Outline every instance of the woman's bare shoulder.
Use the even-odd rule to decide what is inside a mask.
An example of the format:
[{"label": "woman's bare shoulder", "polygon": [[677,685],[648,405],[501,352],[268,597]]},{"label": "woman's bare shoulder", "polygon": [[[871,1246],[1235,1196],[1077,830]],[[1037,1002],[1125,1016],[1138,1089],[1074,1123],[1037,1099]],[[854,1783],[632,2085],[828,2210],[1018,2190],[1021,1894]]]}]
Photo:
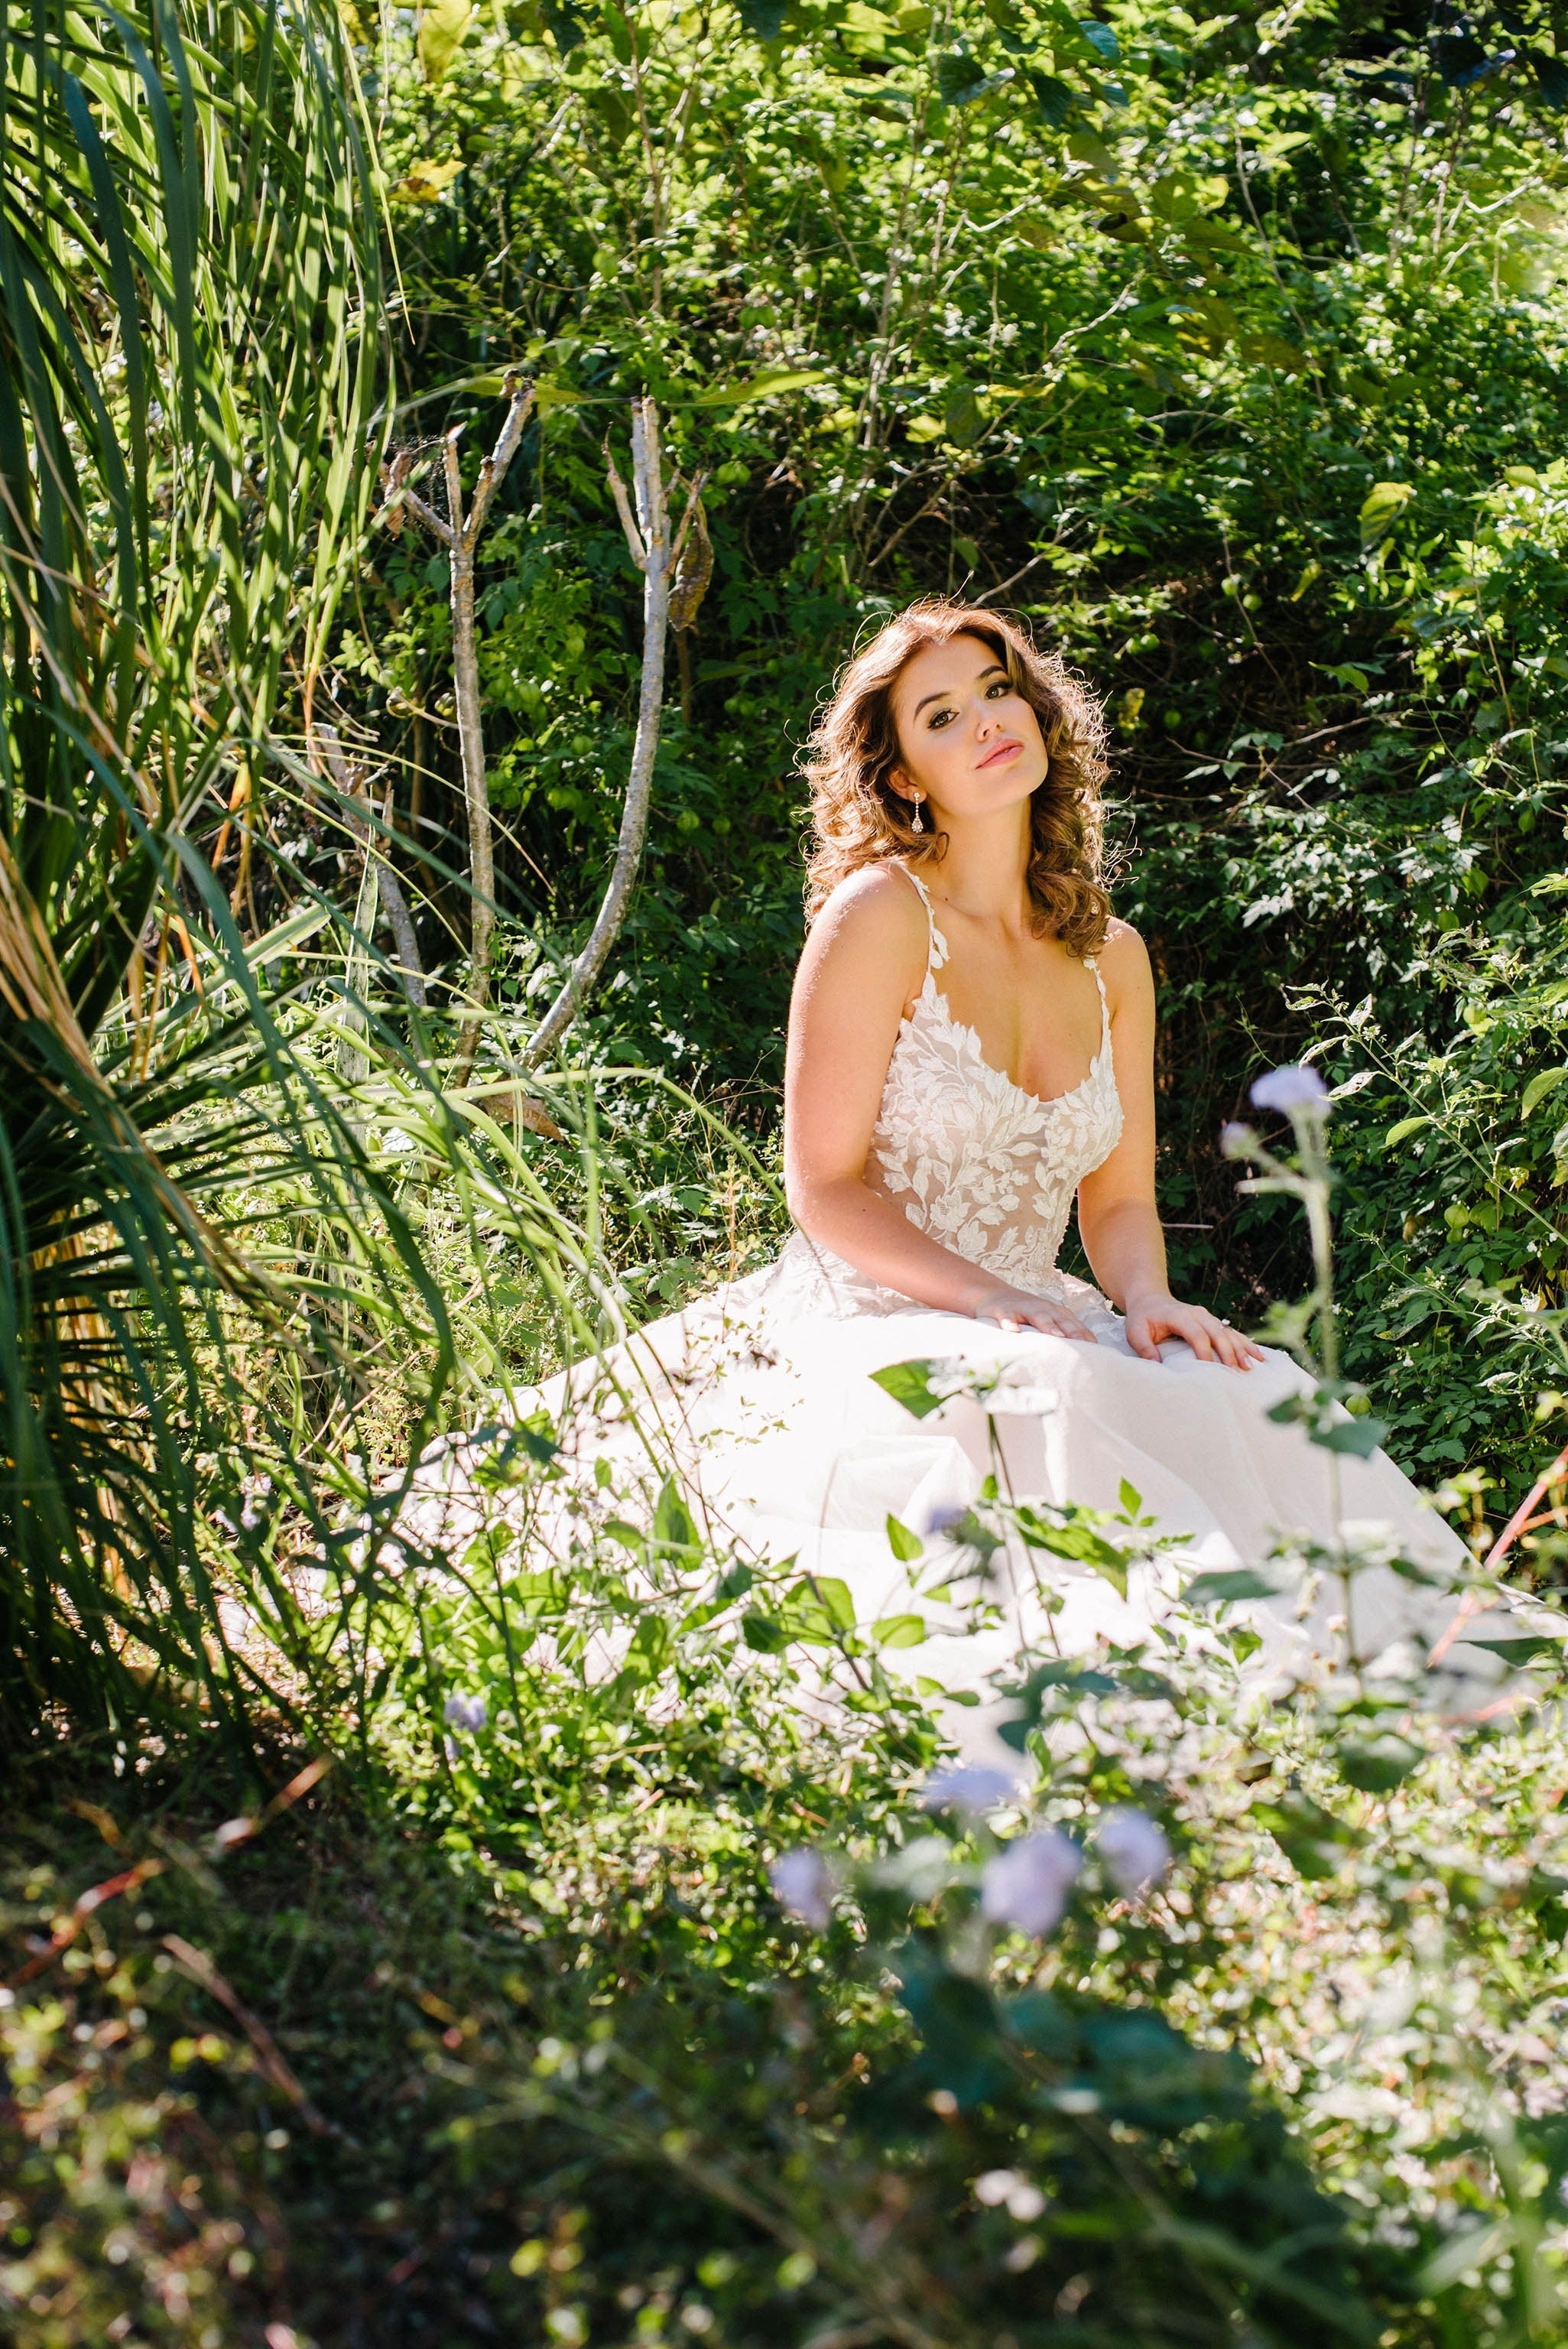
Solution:
[{"label": "woman's bare shoulder", "polygon": [[1140,933],[1130,925],[1113,916],[1097,958],[1114,1003],[1121,999],[1152,995],[1152,973],[1148,949]]},{"label": "woman's bare shoulder", "polygon": [[852,953],[923,954],[928,935],[928,917],[919,894],[906,873],[889,861],[860,868],[839,884],[818,912],[812,926],[811,939],[820,951],[841,947]]}]

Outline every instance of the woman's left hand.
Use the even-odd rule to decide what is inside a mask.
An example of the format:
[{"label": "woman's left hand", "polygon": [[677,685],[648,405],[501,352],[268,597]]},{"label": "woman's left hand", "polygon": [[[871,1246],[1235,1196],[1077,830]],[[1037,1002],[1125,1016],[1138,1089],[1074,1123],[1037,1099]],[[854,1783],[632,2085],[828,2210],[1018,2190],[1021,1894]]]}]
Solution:
[{"label": "woman's left hand", "polygon": [[1125,1329],[1130,1350],[1146,1360],[1160,1361],[1159,1341],[1173,1338],[1185,1341],[1199,1360],[1217,1361],[1233,1369],[1246,1371],[1264,1359],[1262,1349],[1203,1308],[1180,1303],[1166,1291],[1129,1299],[1125,1307]]}]

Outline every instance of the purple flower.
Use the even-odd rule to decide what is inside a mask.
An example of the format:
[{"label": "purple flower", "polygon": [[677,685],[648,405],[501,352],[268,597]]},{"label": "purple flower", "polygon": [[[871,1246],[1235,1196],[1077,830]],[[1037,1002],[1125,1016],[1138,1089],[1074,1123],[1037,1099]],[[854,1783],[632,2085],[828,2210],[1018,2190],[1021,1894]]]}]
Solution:
[{"label": "purple flower", "polygon": [[920,1797],[921,1807],[933,1811],[950,1807],[978,1815],[1017,1798],[1017,1782],[1004,1771],[975,1765],[944,1767],[934,1772],[923,1786]]},{"label": "purple flower", "polygon": [[830,1896],[832,1889],[832,1874],[823,1855],[810,1847],[798,1847],[781,1854],[769,1865],[769,1875],[775,1895],[785,1910],[819,1930],[825,1930],[831,1921]]},{"label": "purple flower", "polygon": [[1250,1156],[1255,1145],[1256,1138],[1252,1128],[1243,1123],[1231,1120],[1222,1125],[1219,1139],[1221,1154],[1227,1158],[1241,1158]]},{"label": "purple flower", "polygon": [[1259,1108],[1288,1112],[1296,1109],[1315,1107],[1328,1101],[1328,1090],[1316,1070],[1306,1064],[1290,1064],[1264,1073],[1251,1087],[1251,1100]]},{"label": "purple flower", "polygon": [[485,1726],[487,1716],[487,1704],[483,1695],[466,1696],[455,1693],[448,1697],[444,1709],[444,1720],[452,1727],[467,1733],[476,1733]]},{"label": "purple flower", "polygon": [[1171,1865],[1171,1854],[1168,1840],[1158,1824],[1139,1809],[1128,1807],[1113,1809],[1103,1817],[1096,1835],[1096,1846],[1104,1867],[1119,1892],[1130,1899],[1162,1878]]},{"label": "purple flower", "polygon": [[1082,1864],[1079,1847],[1063,1832],[1054,1829],[1026,1836],[1010,1842],[985,1866],[981,1886],[981,1911],[988,1920],[1015,1927],[1030,1936],[1044,1937],[1057,1924]]}]

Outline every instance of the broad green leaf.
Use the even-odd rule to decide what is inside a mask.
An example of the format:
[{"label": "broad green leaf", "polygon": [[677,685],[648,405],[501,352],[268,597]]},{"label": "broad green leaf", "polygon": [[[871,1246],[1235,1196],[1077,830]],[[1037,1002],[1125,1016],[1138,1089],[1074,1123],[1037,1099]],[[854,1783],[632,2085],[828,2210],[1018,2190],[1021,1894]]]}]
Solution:
[{"label": "broad green leaf", "polygon": [[873,1625],[873,1636],[880,1645],[886,1648],[902,1649],[923,1643],[928,1634],[925,1620],[916,1614],[905,1612],[881,1619]]},{"label": "broad green leaf", "polygon": [[1540,1102],[1547,1097],[1568,1075],[1568,1066],[1561,1066],[1539,1073],[1530,1080],[1524,1090],[1522,1102],[1522,1115],[1528,1118]]},{"label": "broad green leaf", "polygon": [[695,1549],[699,1544],[698,1531],[689,1510],[674,1481],[670,1480],[663,1486],[655,1510],[652,1528],[655,1542],[670,1547]]},{"label": "broad green leaf", "polygon": [[1077,102],[1076,95],[1070,86],[1055,76],[1027,68],[1026,78],[1034,92],[1041,117],[1053,129],[1063,127]]},{"label": "broad green leaf", "polygon": [[810,1593],[822,1608],[835,1629],[841,1631],[852,1630],[856,1620],[854,1603],[848,1586],[841,1578],[811,1576],[797,1588],[801,1591]]},{"label": "broad green leaf", "polygon": [[1300,347],[1275,333],[1244,333],[1238,340],[1237,347],[1243,359],[1288,374],[1300,373],[1307,369],[1310,364],[1307,355]]},{"label": "broad green leaf", "polygon": [[767,43],[778,40],[782,33],[789,0],[738,0],[738,10],[743,28],[750,37]]},{"label": "broad green leaf", "polygon": [[789,1644],[788,1632],[777,1619],[749,1611],[742,1619],[742,1636],[746,1645],[755,1651],[767,1654],[781,1654]]},{"label": "broad green leaf", "polygon": [[1411,1116],[1398,1122],[1387,1131],[1384,1139],[1384,1147],[1395,1147],[1411,1134],[1433,1123],[1431,1116],[1423,1113]]},{"label": "broad green leaf", "polygon": [[1253,1570],[1243,1568],[1206,1572],[1198,1576],[1185,1587],[1181,1597],[1190,1605],[1223,1604],[1240,1600],[1272,1598],[1277,1595],[1275,1588]]},{"label": "broad green leaf", "polygon": [[920,1537],[889,1513],[886,1518],[886,1529],[889,1545],[895,1557],[905,1564],[918,1558],[923,1555],[923,1544]]},{"label": "broad green leaf", "polygon": [[1113,64],[1119,61],[1120,52],[1117,36],[1111,26],[1097,19],[1079,19],[1078,29],[1085,42],[1103,61]]},{"label": "broad green leaf", "polygon": [[1130,1517],[1136,1517],[1141,1510],[1142,1495],[1130,1481],[1124,1477],[1120,1481],[1119,1487],[1119,1504],[1124,1515]]},{"label": "broad green leaf", "polygon": [[1388,1431],[1387,1424],[1370,1415],[1333,1421],[1309,1428],[1309,1438],[1315,1445],[1337,1454],[1368,1460],[1383,1442]]},{"label": "broad green leaf", "polygon": [[1366,496],[1359,510],[1359,522],[1362,543],[1366,548],[1374,545],[1385,536],[1400,512],[1414,493],[1412,484],[1395,481],[1383,481],[1375,484]]},{"label": "broad green leaf", "polygon": [[916,1418],[923,1419],[942,1407],[943,1399],[933,1393],[927,1381],[934,1364],[929,1361],[915,1360],[891,1365],[871,1374],[873,1381]]},{"label": "broad green leaf", "polygon": [[768,368],[747,379],[726,383],[696,395],[692,404],[699,408],[737,406],[751,401],[766,399],[829,381],[826,370],[810,368]]},{"label": "broad green leaf", "polygon": [[421,68],[428,83],[438,84],[446,75],[475,13],[470,0],[429,0],[420,13],[418,47]]},{"label": "broad green leaf", "polygon": [[1520,1667],[1535,1661],[1550,1661],[1561,1666],[1568,1661],[1568,1646],[1563,1639],[1549,1633],[1520,1638],[1497,1640],[1475,1640],[1468,1642],[1497,1655],[1510,1667]]}]

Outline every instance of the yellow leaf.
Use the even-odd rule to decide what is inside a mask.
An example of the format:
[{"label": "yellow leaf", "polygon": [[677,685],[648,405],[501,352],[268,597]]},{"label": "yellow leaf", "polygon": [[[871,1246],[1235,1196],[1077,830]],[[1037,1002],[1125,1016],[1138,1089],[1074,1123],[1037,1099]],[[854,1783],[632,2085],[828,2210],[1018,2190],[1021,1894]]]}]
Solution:
[{"label": "yellow leaf", "polygon": [[428,0],[420,16],[418,45],[421,67],[428,83],[438,83],[445,76],[462,40],[473,15],[471,0]]},{"label": "yellow leaf", "polygon": [[391,201],[424,204],[434,204],[464,167],[459,160],[438,164],[422,158],[411,165],[405,178],[393,185],[388,192]]}]

